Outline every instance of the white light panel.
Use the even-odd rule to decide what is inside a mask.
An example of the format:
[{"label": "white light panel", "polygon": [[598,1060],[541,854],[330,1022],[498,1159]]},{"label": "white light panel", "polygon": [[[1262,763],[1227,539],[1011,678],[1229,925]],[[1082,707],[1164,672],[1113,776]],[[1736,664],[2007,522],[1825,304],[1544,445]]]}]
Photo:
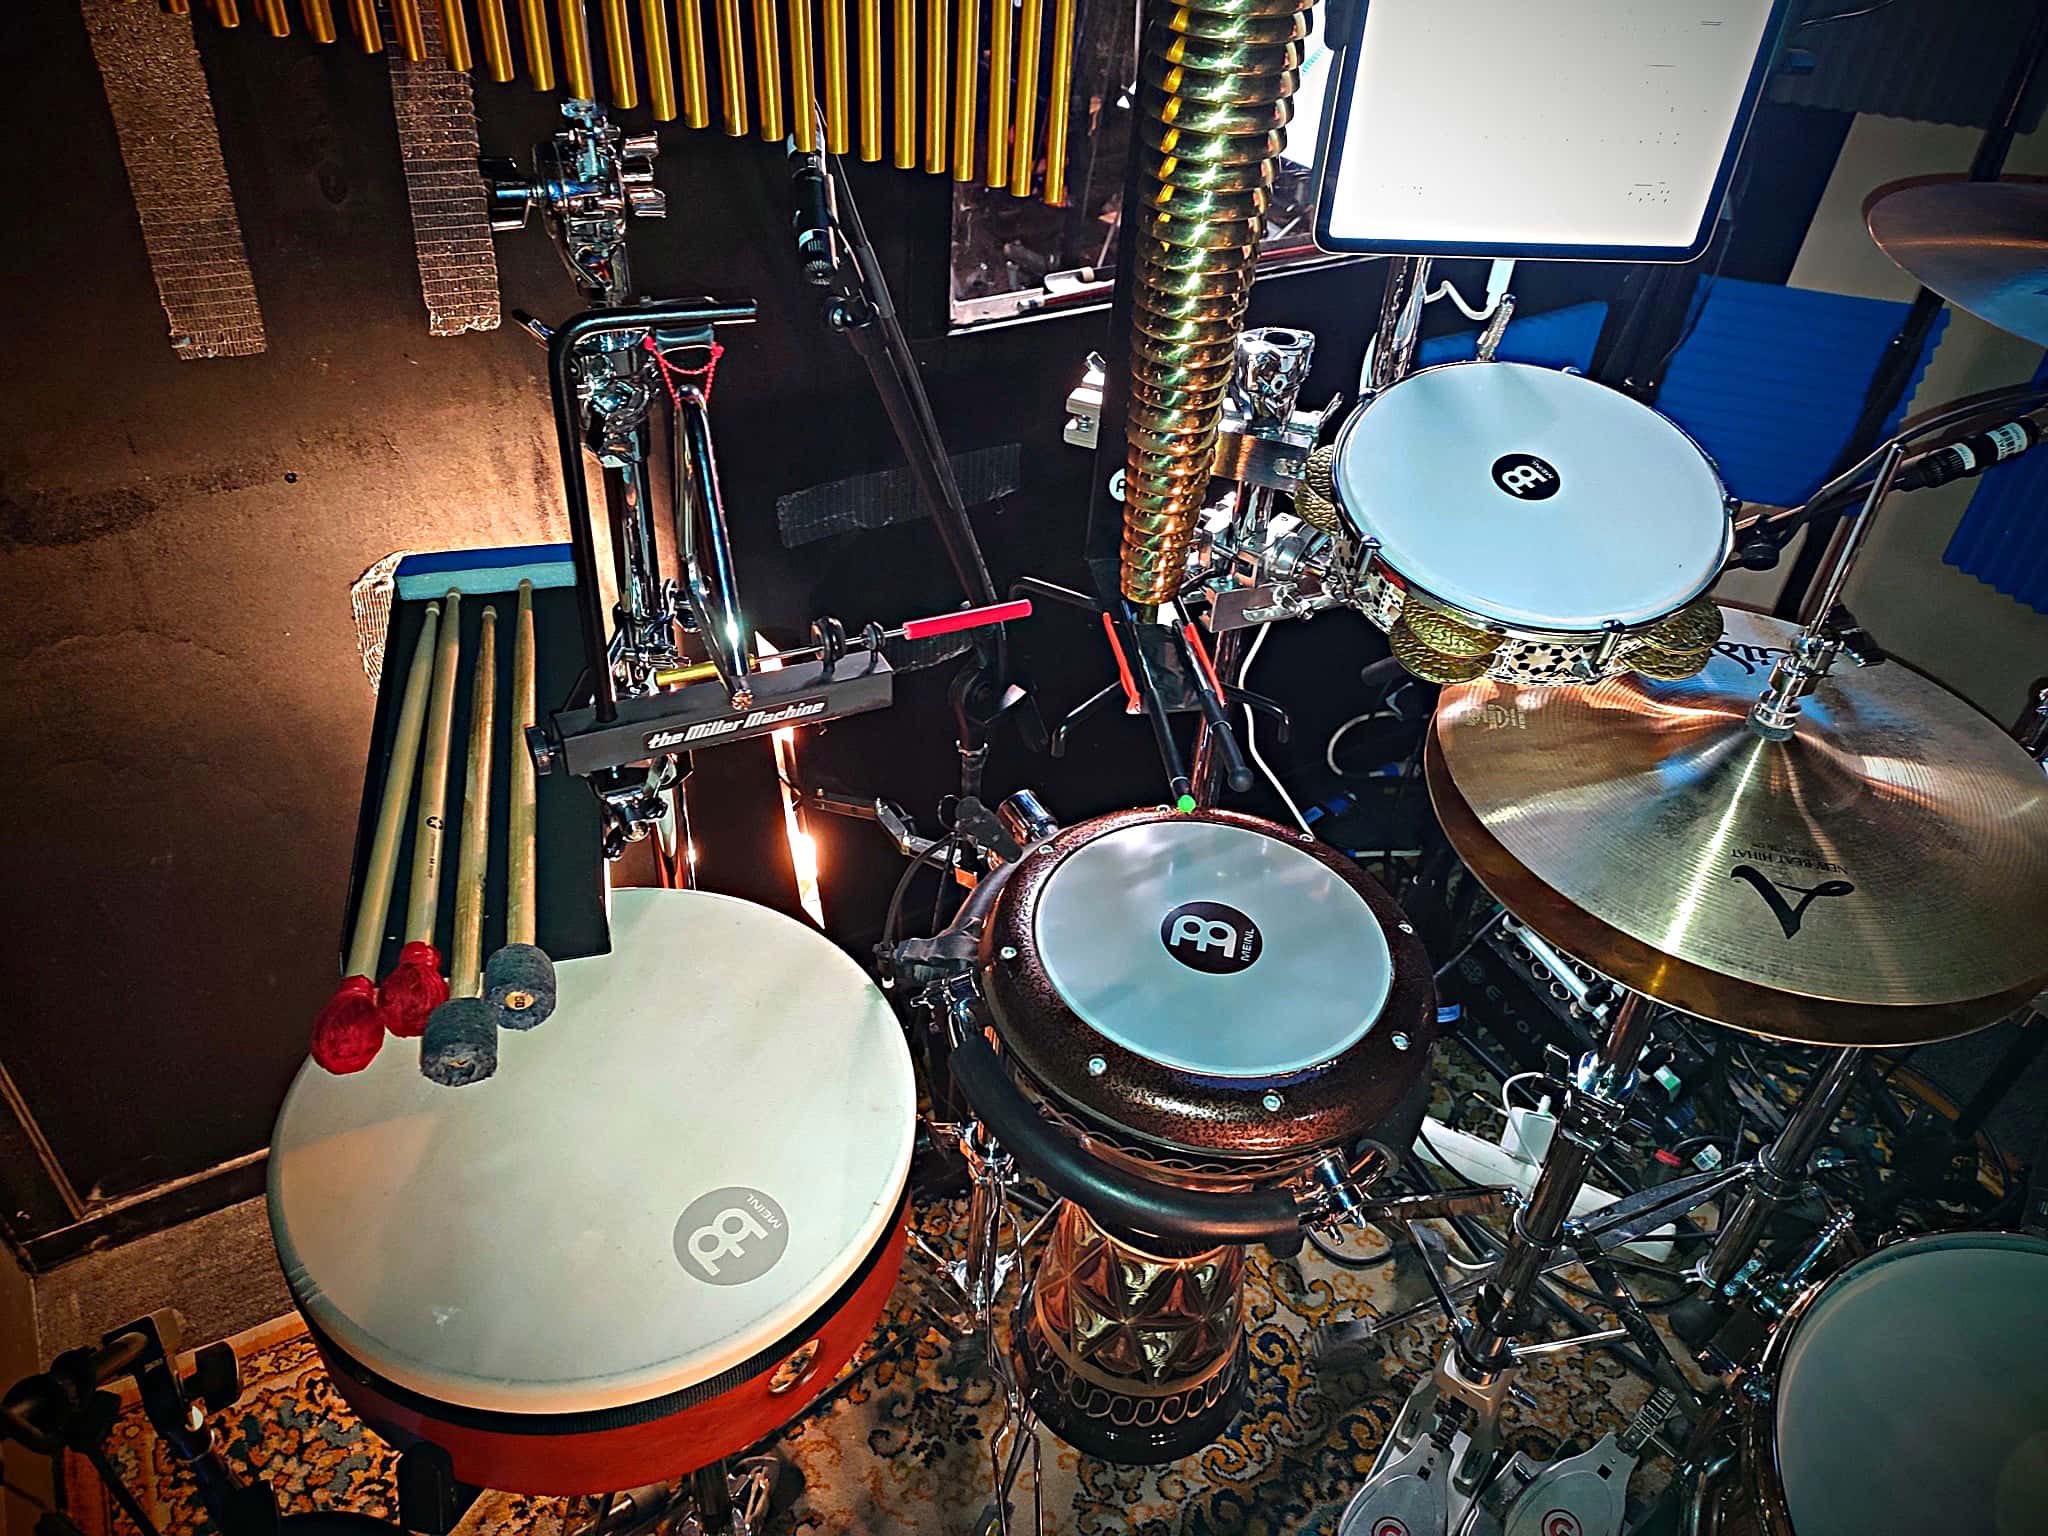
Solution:
[{"label": "white light panel", "polygon": [[1366,0],[1363,24],[1325,113],[1317,240],[1328,249],[1411,254],[1497,255],[1629,260],[1686,259],[1703,249],[1758,94],[1785,0]]}]

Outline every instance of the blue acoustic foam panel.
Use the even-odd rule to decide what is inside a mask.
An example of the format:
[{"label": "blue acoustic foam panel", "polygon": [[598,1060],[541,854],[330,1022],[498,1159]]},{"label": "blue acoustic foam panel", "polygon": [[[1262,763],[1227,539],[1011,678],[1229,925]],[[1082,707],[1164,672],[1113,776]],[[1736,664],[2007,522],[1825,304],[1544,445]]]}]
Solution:
[{"label": "blue acoustic foam panel", "polygon": [[[1944,552],[1945,562],[2040,613],[2048,614],[2048,450],[2042,450],[1986,472]],[[2044,362],[2033,381],[2048,381],[2048,362]]]},{"label": "blue acoustic foam panel", "polygon": [[[1801,504],[1820,487],[1853,429],[1871,379],[1907,313],[1907,304],[1719,277],[1708,282],[1694,323],[1672,359],[1655,405],[1690,434],[1717,464],[1728,490],[1744,501],[1787,507]],[[1910,400],[1948,323],[1944,309],[1930,334],[1902,399]]]},{"label": "blue acoustic foam panel", "polygon": [[[1498,360],[1585,371],[1589,366],[1609,309],[1606,303],[1597,301],[1568,306],[1537,314],[1517,315],[1508,323],[1498,355]],[[1474,359],[1480,332],[1476,329],[1425,339],[1417,347],[1417,368]]]}]

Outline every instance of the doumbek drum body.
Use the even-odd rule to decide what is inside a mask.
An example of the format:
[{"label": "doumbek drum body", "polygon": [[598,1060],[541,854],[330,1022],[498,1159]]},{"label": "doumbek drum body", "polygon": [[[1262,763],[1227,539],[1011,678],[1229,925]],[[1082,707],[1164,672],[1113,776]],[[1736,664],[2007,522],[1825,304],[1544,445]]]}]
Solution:
[{"label": "doumbek drum body", "polygon": [[[1058,831],[1011,871],[982,931],[979,988],[1012,1083],[1047,1119],[1113,1176],[1218,1193],[1343,1181],[1356,1188],[1385,1172],[1412,1138],[1424,1107],[1434,1026],[1434,991],[1423,947],[1393,901],[1357,866],[1301,835],[1248,815],[1142,810],[1105,816]],[[1039,1257],[1011,1354],[1036,1414],[1062,1438],[1091,1455],[1133,1464],[1176,1460],[1216,1438],[1240,1406],[1245,1386],[1244,1247],[1240,1240],[1161,1236],[1069,1200]]]}]

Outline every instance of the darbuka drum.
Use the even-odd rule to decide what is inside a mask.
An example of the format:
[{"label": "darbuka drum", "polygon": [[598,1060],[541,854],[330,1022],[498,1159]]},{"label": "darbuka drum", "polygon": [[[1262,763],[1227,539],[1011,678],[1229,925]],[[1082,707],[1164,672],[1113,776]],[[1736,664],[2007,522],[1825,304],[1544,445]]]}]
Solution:
[{"label": "darbuka drum", "polygon": [[1773,1335],[1746,1395],[1736,1394],[1742,1417],[1741,1484],[1711,1488],[1725,1536],[1869,1536],[1881,1532],[1938,1532],[1945,1536],[2014,1536],[2039,1531],[2048,1512],[2048,1239],[2008,1232],[1927,1235],[1882,1248],[1805,1294]]},{"label": "darbuka drum", "polygon": [[[983,928],[979,986],[1013,1087],[1113,1184],[1121,1177],[1196,1192],[1262,1191],[1296,1243],[1286,1191],[1320,1177],[1370,1181],[1411,1141],[1423,1109],[1434,1030],[1433,981],[1421,945],[1391,899],[1353,863],[1270,822],[1228,813],[1149,810],[1109,815],[1059,831],[1008,875]],[[1153,1221],[1143,1201],[1067,1202],[1037,1266],[1029,1312],[1012,1350],[1037,1414],[1065,1441],[1108,1460],[1143,1463],[1178,1459],[1212,1440],[1233,1417],[1245,1389],[1242,1231]],[[994,1122],[984,1090],[975,1110]],[[1032,1161],[999,1130],[1028,1171]]]},{"label": "darbuka drum", "polygon": [[511,1491],[597,1493],[661,1482],[744,1448],[788,1421],[826,1385],[873,1329],[900,1269],[916,1099],[908,1051],[887,1001],[853,961],[808,927],[750,903],[698,892],[630,890],[613,897],[613,954],[561,964],[557,1010],[546,1029],[502,1036],[497,1075],[455,1092],[430,1084],[398,1041],[352,1077],[302,1068],[278,1118],[270,1161],[269,1217],[283,1270],[339,1391],[380,1435],[403,1449],[429,1443],[446,1451],[460,1482]]},{"label": "darbuka drum", "polygon": [[1710,461],[1681,429],[1653,410],[1580,375],[1509,362],[1437,366],[1406,378],[1360,408],[1339,433],[1331,466],[1334,499],[1349,530],[1367,549],[1359,584],[1361,605],[1408,669],[1437,682],[1460,682],[1484,675],[1515,683],[1582,683],[1631,670],[1664,677],[1688,676],[1702,665],[1720,633],[1718,611],[1703,596],[1719,575],[1733,542],[1724,486]]}]

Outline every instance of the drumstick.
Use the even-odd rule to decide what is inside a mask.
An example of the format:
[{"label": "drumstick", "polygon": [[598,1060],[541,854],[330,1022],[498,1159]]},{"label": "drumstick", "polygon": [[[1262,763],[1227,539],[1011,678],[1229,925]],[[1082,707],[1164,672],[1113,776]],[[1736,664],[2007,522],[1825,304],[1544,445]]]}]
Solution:
[{"label": "drumstick", "polygon": [[438,919],[444,844],[448,772],[456,682],[461,653],[460,612],[461,592],[451,587],[443,600],[445,617],[438,644],[422,757],[403,948],[393,969],[379,987],[385,1027],[394,1035],[411,1039],[421,1035],[433,1010],[448,999],[448,987],[441,974],[441,957],[434,944]]},{"label": "drumstick", "polygon": [[488,604],[482,610],[478,651],[473,682],[462,833],[458,859],[455,917],[451,945],[450,999],[432,1012],[422,1038],[420,1064],[423,1075],[442,1086],[462,1086],[489,1078],[497,1066],[496,1020],[492,1008],[481,996],[481,934],[489,845],[492,729],[494,725],[496,681],[496,609]]},{"label": "drumstick", "polygon": [[406,681],[369,852],[366,860],[343,981],[314,1021],[311,1044],[312,1058],[331,1073],[358,1072],[373,1060],[382,1042],[384,1028],[375,985],[371,979],[381,947],[395,876],[397,845],[418,757],[440,609],[429,603]]},{"label": "drumstick", "polygon": [[535,1028],[553,1014],[556,998],[556,978],[550,958],[536,944],[536,785],[533,758],[526,745],[525,732],[536,721],[535,648],[531,581],[520,584],[514,646],[509,753],[507,943],[489,959],[484,971],[484,993],[503,1028]]}]

